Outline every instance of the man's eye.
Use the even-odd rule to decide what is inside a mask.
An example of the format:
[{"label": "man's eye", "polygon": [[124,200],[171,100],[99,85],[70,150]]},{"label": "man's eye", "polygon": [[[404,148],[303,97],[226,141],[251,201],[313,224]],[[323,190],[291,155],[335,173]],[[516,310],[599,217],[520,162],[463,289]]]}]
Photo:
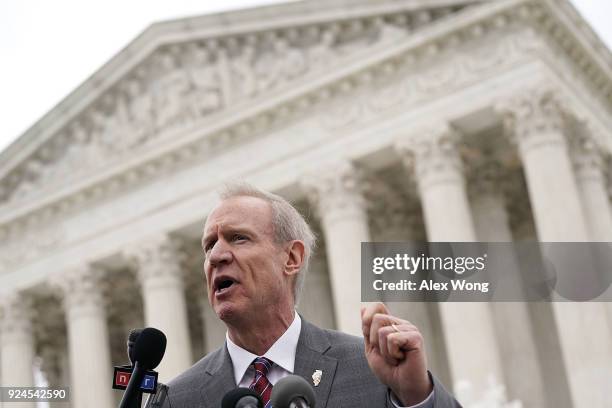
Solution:
[{"label": "man's eye", "polygon": [[239,234],[234,234],[232,238],[234,242],[239,241],[243,241],[248,239],[245,235]]},{"label": "man's eye", "polygon": [[207,253],[211,250],[214,245],[214,242],[209,242],[211,243],[206,244],[204,248],[204,252]]}]

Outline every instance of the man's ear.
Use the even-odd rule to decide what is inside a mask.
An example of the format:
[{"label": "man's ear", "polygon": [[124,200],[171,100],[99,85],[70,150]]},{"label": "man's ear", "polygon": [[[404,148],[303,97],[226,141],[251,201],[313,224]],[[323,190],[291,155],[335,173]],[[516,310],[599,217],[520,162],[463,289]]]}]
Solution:
[{"label": "man's ear", "polygon": [[289,275],[296,275],[299,271],[303,264],[305,256],[305,246],[303,242],[299,240],[295,240],[290,242],[287,248],[287,252],[288,256],[284,266],[285,272]]}]

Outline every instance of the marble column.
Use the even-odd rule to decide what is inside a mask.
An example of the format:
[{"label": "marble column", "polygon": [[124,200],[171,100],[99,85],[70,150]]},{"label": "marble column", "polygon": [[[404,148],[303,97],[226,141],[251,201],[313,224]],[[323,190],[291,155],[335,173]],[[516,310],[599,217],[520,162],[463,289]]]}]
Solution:
[{"label": "marble column", "polygon": [[325,237],[327,257],[328,258],[336,321],[339,330],[356,335],[362,335],[360,314],[361,248],[361,242],[366,242],[370,240],[364,200],[361,189],[363,187],[357,169],[348,162],[342,162],[321,170],[319,173],[325,176],[312,176],[305,179],[303,184],[309,199],[319,215]]},{"label": "marble column", "polygon": [[114,401],[111,389],[108,385],[112,377],[112,367],[104,297],[100,283],[104,271],[93,267],[85,266],[64,274],[58,283],[63,290],[68,336],[68,348],[71,384],[70,389],[70,398],[72,407],[97,408],[106,408],[112,406]]},{"label": "marble column", "polygon": [[[423,210],[428,242],[471,242],[477,240],[467,195],[461,160],[457,150],[458,135],[450,126],[440,125],[423,130],[418,136],[398,140],[396,147],[408,167],[414,171]],[[486,303],[457,303],[445,302],[439,304],[441,318],[453,387],[456,391],[469,386],[475,395],[475,400],[480,400],[488,385],[493,381],[499,384],[503,377],[491,313]]]},{"label": "marble column", "polygon": [[[518,399],[527,407],[544,407],[546,402],[543,380],[543,372],[538,357],[538,353],[531,321],[528,303],[520,302],[495,302],[490,304],[500,352],[504,357],[502,367],[507,390],[506,394],[510,400]],[[502,190],[503,169],[499,162],[486,160],[473,168],[472,188],[470,189],[471,205],[477,237],[480,242],[513,242],[513,237],[506,205],[506,198]],[[515,258],[512,266],[510,262],[505,266],[511,270],[504,271],[511,276],[520,277],[518,264]],[[520,281],[516,280],[517,288],[521,288]],[[526,372],[530,375],[516,375],[521,372]]]},{"label": "marble column", "polygon": [[612,242],[612,213],[609,202],[604,171],[604,161],[602,155],[603,149],[596,145],[592,136],[577,133],[581,131],[575,129],[576,133],[572,135],[571,151],[577,185],[584,210],[589,239],[598,242]]},{"label": "marble column", "polygon": [[145,326],[160,329],[167,336],[167,345],[165,355],[157,369],[160,381],[166,382],[181,373],[192,365],[192,352],[183,279],[181,269],[182,254],[176,241],[165,235],[159,235],[126,250],[126,254],[135,265],[141,285],[144,304]]},{"label": "marble column", "polygon": [[[368,199],[372,240],[376,242],[424,242],[426,238],[422,222],[421,210],[417,196],[408,195],[399,188],[393,188],[383,179],[369,180]],[[429,369],[445,384],[451,383],[447,356],[442,334],[442,330],[438,308],[435,303],[421,302],[422,298],[411,293],[406,293],[406,299],[400,302],[390,302],[384,299],[392,313],[413,323],[421,332],[425,341],[427,358]]]},{"label": "marble column", "polygon": [[[607,188],[609,211],[612,218],[612,160],[611,160],[607,169]],[[607,305],[608,323],[612,331],[612,302],[608,302]],[[609,292],[608,293],[612,292],[612,287],[611,287]],[[612,298],[612,293],[611,293],[609,298]]]},{"label": "marble column", "polygon": [[573,170],[564,134],[564,110],[555,92],[546,88],[530,90],[515,99],[509,99],[498,105],[498,110],[504,115],[505,123],[518,147],[520,157],[522,162],[535,221],[538,238],[542,241],[556,241],[579,242],[588,240],[587,227]]},{"label": "marble column", "polygon": [[[503,102],[497,107],[504,115],[507,127],[511,129],[522,161],[535,220],[538,239],[543,242],[577,242],[589,240],[588,228],[565,135],[567,117],[570,113],[557,92],[550,88],[542,87],[527,90],[517,97]],[[609,332],[602,306],[596,303],[553,302],[552,307],[562,353],[572,406],[579,407],[603,406],[607,404],[606,379],[612,378],[612,368],[609,363],[612,359],[608,345]]]},{"label": "marble column", "polygon": [[[592,128],[587,126],[581,129],[574,126],[570,139],[570,150],[579,192],[582,203],[590,241],[612,243],[612,209],[610,205],[607,188],[606,171],[602,148],[596,144]],[[608,317],[608,327],[612,337],[612,303],[606,303],[602,305]],[[606,294],[608,300],[612,295],[612,285]],[[609,348],[612,349],[612,341]]]},{"label": "marble column", "polygon": [[[70,367],[66,350],[50,345],[43,346],[41,351],[42,363],[42,370],[49,386],[52,387],[63,387],[68,386],[70,380],[68,373]],[[65,408],[66,404],[63,402],[49,402],[49,408]]]},{"label": "marble column", "polygon": [[[20,294],[16,293],[4,296],[0,305],[2,314],[0,320],[0,357],[2,386],[30,387],[34,386],[33,364],[35,355],[32,323],[31,306],[27,298]],[[3,408],[34,408],[37,404],[30,402],[9,403],[4,401]]]}]

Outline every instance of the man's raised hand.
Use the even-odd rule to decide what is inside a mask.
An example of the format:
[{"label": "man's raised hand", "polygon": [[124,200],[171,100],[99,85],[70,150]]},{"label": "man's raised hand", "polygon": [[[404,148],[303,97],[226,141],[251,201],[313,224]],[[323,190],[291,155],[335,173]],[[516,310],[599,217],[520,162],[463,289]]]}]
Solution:
[{"label": "man's raised hand", "polygon": [[408,321],[392,316],[386,306],[382,303],[375,303],[361,308],[362,327],[365,343],[366,358],[372,371],[382,383],[388,386],[405,407],[417,404],[425,400],[432,390],[433,386],[427,372],[427,365],[423,337],[417,328]]}]

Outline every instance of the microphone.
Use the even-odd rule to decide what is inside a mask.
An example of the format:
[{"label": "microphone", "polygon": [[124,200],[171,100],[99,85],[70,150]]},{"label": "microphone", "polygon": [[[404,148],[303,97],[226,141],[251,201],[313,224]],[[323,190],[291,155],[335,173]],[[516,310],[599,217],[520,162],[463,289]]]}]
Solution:
[{"label": "microphone", "polygon": [[133,352],[133,348],[135,343],[137,339],[140,335],[144,329],[140,329],[136,328],[138,329],[132,329],[129,334],[128,336],[127,343],[127,353],[130,361],[133,366],[134,363]]},{"label": "microphone", "polygon": [[[132,368],[134,364],[133,351],[134,345],[137,339],[140,335],[143,329],[136,328],[131,330],[128,336],[127,343],[127,352]],[[142,393],[138,393],[137,397],[135,399],[134,405],[138,407],[142,407]]]},{"label": "microphone", "polygon": [[314,391],[308,382],[300,376],[294,375],[288,375],[277,382],[273,387],[270,400],[274,408],[315,408],[315,396]]},{"label": "microphone", "polygon": [[120,404],[118,408],[132,408],[136,406],[141,399],[141,395],[140,386],[146,371],[154,369],[161,361],[165,352],[166,344],[166,336],[160,331],[154,328],[144,328],[134,343],[131,355],[131,359],[133,359],[133,371],[129,380],[127,387]]},{"label": "microphone", "polygon": [[248,388],[244,388],[240,387],[242,388],[237,388],[225,394],[222,401],[222,408],[263,408],[263,404],[261,399],[259,395],[254,391]]}]

